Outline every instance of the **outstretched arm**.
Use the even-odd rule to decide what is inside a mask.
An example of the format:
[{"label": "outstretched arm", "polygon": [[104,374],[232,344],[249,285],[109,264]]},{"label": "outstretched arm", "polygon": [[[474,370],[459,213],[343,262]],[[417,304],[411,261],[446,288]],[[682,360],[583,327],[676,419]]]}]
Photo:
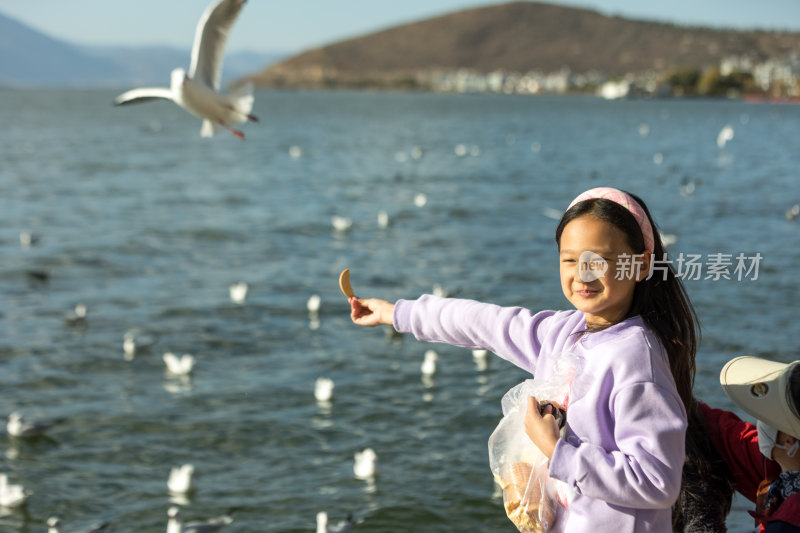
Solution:
[{"label": "outstretched arm", "polygon": [[[420,341],[445,343],[455,346],[474,349],[480,348],[487,349],[504,359],[534,374],[541,343],[541,337],[547,333],[544,323],[559,313],[551,311],[543,311],[535,314],[520,307],[507,308],[471,300],[442,298],[426,294],[415,300],[397,300],[396,304],[378,299],[364,299],[355,297],[351,292],[348,299],[351,307],[351,318],[356,325],[367,326],[392,325],[399,333],[411,333]],[[567,313],[560,316],[565,331],[572,331],[576,325],[564,322],[570,320],[584,320],[573,313]],[[348,294],[350,288],[345,285],[342,290]]]}]

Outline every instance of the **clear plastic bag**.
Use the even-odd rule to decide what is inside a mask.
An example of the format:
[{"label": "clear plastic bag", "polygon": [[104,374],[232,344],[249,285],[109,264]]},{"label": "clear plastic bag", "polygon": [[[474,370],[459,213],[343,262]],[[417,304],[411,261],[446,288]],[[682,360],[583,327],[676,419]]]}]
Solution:
[{"label": "clear plastic bag", "polygon": [[490,466],[496,482],[501,486],[507,515],[521,533],[538,533],[547,531],[554,525],[559,505],[566,506],[573,490],[561,481],[548,477],[549,460],[535,445],[526,434],[524,426],[528,398],[534,395],[541,404],[548,402],[561,411],[561,416],[565,416],[571,385],[581,366],[579,357],[568,352],[556,358],[553,376],[548,378],[527,380],[510,389],[502,398],[503,417],[488,440]]}]

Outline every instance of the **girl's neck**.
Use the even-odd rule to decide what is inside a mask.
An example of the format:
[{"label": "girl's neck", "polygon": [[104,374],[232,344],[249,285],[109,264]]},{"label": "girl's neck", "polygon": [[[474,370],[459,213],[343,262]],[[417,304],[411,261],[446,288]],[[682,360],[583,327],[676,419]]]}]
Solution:
[{"label": "girl's neck", "polygon": [[617,320],[608,320],[606,319],[588,315],[584,312],[584,319],[587,332],[595,332],[604,330],[621,323],[631,317],[627,315],[621,317]]}]

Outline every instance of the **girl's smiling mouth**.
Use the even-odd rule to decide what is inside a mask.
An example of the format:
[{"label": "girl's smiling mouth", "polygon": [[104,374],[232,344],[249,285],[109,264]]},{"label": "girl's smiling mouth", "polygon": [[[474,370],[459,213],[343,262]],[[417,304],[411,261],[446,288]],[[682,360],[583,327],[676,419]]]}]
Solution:
[{"label": "girl's smiling mouth", "polygon": [[591,297],[599,293],[599,292],[600,291],[586,288],[584,289],[580,289],[575,291],[576,294],[580,296],[580,297],[587,298]]}]

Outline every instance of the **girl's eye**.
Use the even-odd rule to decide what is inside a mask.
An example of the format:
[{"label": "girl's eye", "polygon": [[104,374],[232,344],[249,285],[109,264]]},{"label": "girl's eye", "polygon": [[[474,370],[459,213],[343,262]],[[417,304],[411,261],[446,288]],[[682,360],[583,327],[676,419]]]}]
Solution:
[{"label": "girl's eye", "polygon": [[562,259],[562,262],[565,263],[573,263],[576,261],[573,259]]}]

